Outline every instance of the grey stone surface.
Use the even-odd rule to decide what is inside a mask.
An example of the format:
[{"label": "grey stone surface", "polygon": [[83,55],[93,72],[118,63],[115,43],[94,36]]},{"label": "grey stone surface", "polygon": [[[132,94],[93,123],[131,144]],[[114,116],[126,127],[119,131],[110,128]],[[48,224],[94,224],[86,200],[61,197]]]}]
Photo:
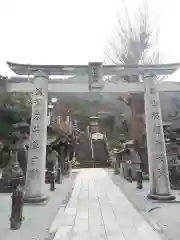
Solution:
[{"label": "grey stone surface", "polygon": [[180,216],[179,212],[180,204],[180,194],[179,196],[180,191],[174,190],[173,189],[172,194],[176,196],[176,200],[171,202],[164,202],[152,201],[146,198],[149,188],[149,182],[144,180],[143,185],[143,189],[139,191],[136,187],[136,182],[130,183],[124,179],[119,175],[113,175],[113,174],[112,170],[108,170],[109,174],[109,175],[113,181],[123,192],[133,204],[145,217],[150,224],[166,238],[169,240],[179,240],[180,238]]},{"label": "grey stone surface", "polygon": [[89,240],[93,239],[112,240],[160,240],[162,239],[159,233],[154,230],[145,220],[143,216],[138,212],[122,192],[112,181],[105,170],[101,169],[82,169],[76,179],[73,192],[69,201],[64,211],[62,210],[56,219],[56,223],[59,227],[53,239],[54,240]]},{"label": "grey stone surface", "polygon": [[0,194],[0,239],[5,240],[43,240],[48,237],[49,229],[54,219],[60,208],[65,207],[72,191],[74,183],[74,180],[77,174],[73,173],[70,179],[67,178],[63,180],[63,184],[57,184],[55,192],[49,192],[49,184],[46,185],[46,188],[49,198],[48,202],[45,204],[29,205],[25,204],[23,211],[24,220],[20,229],[14,231],[9,229],[10,225],[9,220],[11,209],[11,194]]}]

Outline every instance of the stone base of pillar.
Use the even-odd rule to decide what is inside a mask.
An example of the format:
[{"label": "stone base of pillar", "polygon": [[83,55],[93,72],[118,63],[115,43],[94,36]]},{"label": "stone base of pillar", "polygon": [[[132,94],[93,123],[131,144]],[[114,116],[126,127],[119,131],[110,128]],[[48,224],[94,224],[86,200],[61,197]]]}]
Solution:
[{"label": "stone base of pillar", "polygon": [[168,201],[176,200],[175,199],[176,197],[170,194],[164,195],[158,194],[154,194],[150,193],[147,195],[147,199],[148,198],[152,200]]},{"label": "stone base of pillar", "polygon": [[43,203],[47,201],[48,201],[49,197],[44,195],[44,196],[31,197],[25,196],[24,197],[24,203]]}]

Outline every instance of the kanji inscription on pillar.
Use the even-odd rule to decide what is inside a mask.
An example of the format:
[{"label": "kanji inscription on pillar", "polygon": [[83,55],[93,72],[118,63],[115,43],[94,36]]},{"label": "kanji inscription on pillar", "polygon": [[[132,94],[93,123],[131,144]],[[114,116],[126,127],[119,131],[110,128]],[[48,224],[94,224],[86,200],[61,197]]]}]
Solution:
[{"label": "kanji inscription on pillar", "polygon": [[157,107],[158,103],[157,100],[151,100],[151,106],[153,107]]},{"label": "kanji inscription on pillar", "polygon": [[150,90],[150,94],[155,94],[156,92],[156,88],[155,87],[151,87]]},{"label": "kanji inscription on pillar", "polygon": [[35,91],[35,95],[38,96],[42,97],[43,95],[43,88],[36,88]]},{"label": "kanji inscription on pillar", "polygon": [[154,196],[162,195],[167,196],[170,194],[170,188],[168,170],[166,150],[164,139],[164,135],[163,130],[161,113],[159,95],[159,93],[156,88],[155,77],[144,78],[145,86],[145,105],[146,123],[146,127],[148,150],[149,165],[150,175],[150,194]]},{"label": "kanji inscription on pillar", "polygon": [[158,135],[161,133],[161,126],[159,124],[155,124],[153,130],[154,133]]},{"label": "kanji inscription on pillar", "polygon": [[166,179],[164,180],[167,180],[167,172],[165,167],[166,155],[165,155],[162,153],[156,153],[155,156],[156,154],[155,158],[157,162],[157,177],[160,178],[162,177]]},{"label": "kanji inscription on pillar", "polygon": [[35,140],[30,143],[32,149],[35,150],[40,148],[39,141],[37,140]]},{"label": "kanji inscription on pillar", "polygon": [[37,156],[33,156],[31,159],[32,166],[33,165],[35,165],[39,158]]},{"label": "kanji inscription on pillar", "polygon": [[35,110],[34,114],[33,119],[37,121],[41,119],[41,115],[39,110]]},{"label": "kanji inscription on pillar", "polygon": [[160,113],[158,112],[152,112],[152,119],[155,120],[160,120]]},{"label": "kanji inscription on pillar", "polygon": [[44,196],[44,195],[45,174],[46,150],[47,134],[47,108],[48,80],[48,76],[42,72],[38,72],[35,76],[34,81],[35,86],[33,94],[32,114],[31,121],[30,136],[29,145],[28,158],[27,171],[25,192],[26,198],[40,198]]},{"label": "kanji inscription on pillar", "polygon": [[34,107],[39,107],[41,103],[42,100],[40,99],[35,99],[34,102]]},{"label": "kanji inscription on pillar", "polygon": [[32,126],[32,132],[38,134],[39,134],[41,129],[40,130],[40,125],[38,124],[36,124]]}]

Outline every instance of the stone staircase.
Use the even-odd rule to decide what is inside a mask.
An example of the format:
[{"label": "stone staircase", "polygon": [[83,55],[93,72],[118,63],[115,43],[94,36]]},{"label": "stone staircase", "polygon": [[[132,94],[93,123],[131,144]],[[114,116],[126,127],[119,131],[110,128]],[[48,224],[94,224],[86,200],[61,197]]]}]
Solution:
[{"label": "stone staircase", "polygon": [[76,157],[78,161],[81,164],[78,166],[83,167],[92,165],[91,163],[93,159],[92,158],[92,154],[91,150],[90,143],[88,136],[84,135],[82,135],[80,139],[80,143],[76,145],[76,151],[77,155]]},{"label": "stone staircase", "polygon": [[105,154],[103,154],[103,150],[100,145],[96,147],[96,154],[95,158],[92,157],[92,153],[91,144],[89,137],[87,133],[83,132],[78,128],[76,126],[70,125],[62,121],[61,122],[57,122],[53,124],[53,130],[60,134],[61,133],[68,133],[70,129],[73,131],[77,132],[80,136],[80,143],[78,144],[76,144],[76,155],[77,161],[81,164],[76,167],[81,168],[94,168],[107,167],[107,162],[106,164],[104,160],[107,160]]},{"label": "stone staircase", "polygon": [[92,156],[91,144],[89,139],[87,135],[85,134],[84,133],[81,137],[80,143],[77,146],[77,161],[81,164],[77,166],[79,167],[77,168],[99,168],[106,167],[108,166],[106,161],[107,159],[100,146],[97,146],[95,149],[96,153],[94,159]]}]

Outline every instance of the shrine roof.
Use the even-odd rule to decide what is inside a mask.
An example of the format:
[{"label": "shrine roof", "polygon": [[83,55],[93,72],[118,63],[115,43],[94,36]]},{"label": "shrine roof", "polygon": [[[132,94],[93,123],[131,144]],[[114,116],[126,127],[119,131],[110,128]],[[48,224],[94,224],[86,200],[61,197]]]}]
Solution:
[{"label": "shrine roof", "polygon": [[[61,76],[68,75],[87,75],[88,73],[88,65],[42,65],[22,64],[10,62],[7,61],[7,64],[11,70],[15,73],[19,75],[31,75],[38,70],[42,71],[48,74],[49,75],[63,75]],[[178,69],[180,68],[180,63],[174,63],[170,64],[159,64],[153,65],[155,64],[147,65],[103,65],[103,71],[104,75],[131,75],[142,74],[146,72],[152,72],[158,75],[169,75],[173,73]]]}]

